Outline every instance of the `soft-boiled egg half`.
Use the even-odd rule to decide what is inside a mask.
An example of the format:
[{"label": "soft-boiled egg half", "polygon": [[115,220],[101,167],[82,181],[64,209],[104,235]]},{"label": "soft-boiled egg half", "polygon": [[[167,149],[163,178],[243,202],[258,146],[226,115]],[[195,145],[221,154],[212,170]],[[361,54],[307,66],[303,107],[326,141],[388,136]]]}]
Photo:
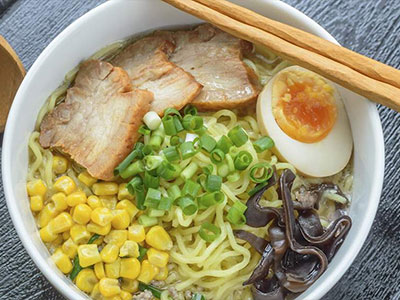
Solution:
[{"label": "soft-boiled egg half", "polygon": [[341,98],[336,88],[331,82],[317,74],[306,69],[296,66],[292,66],[282,70],[273,77],[260,93],[257,104],[257,118],[262,134],[270,136],[274,140],[277,153],[280,158],[292,164],[297,170],[305,175],[316,177],[323,177],[333,175],[341,171],[348,163],[352,155],[353,141],[349,121]]}]

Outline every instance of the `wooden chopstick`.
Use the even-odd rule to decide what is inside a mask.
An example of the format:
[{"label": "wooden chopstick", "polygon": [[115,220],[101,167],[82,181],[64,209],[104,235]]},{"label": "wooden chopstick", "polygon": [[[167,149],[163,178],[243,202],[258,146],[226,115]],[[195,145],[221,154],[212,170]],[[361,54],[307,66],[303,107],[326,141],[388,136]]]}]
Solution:
[{"label": "wooden chopstick", "polygon": [[263,30],[275,35],[291,43],[329,58],[349,67],[360,73],[377,80],[394,86],[400,89],[400,71],[394,68],[362,55],[321,38],[283,23],[278,22],[256,13],[250,10],[225,0],[194,0],[221,13],[239,21]]},{"label": "wooden chopstick", "polygon": [[[299,46],[266,31],[239,21],[194,0],[162,0],[180,9],[213,24],[223,30],[233,35],[251,42],[265,46],[283,58],[288,60],[296,64],[311,70],[371,100],[391,108],[400,112],[400,89],[390,84],[375,79],[361,73],[346,65],[320,54]],[[393,78],[394,82],[398,78]],[[220,0],[212,0],[216,2]],[[373,60],[370,61],[377,63]]]}]

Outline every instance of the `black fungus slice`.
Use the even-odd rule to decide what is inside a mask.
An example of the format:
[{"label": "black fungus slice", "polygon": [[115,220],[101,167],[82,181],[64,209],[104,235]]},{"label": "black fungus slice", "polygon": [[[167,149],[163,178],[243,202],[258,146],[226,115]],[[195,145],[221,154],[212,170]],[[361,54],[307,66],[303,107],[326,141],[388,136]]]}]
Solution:
[{"label": "black fungus slice", "polygon": [[273,278],[267,279],[263,279],[256,282],[254,284],[252,287],[252,291],[253,299],[256,300],[284,300],[285,298],[285,293],[284,289],[280,286],[279,282],[275,276],[271,277]]}]

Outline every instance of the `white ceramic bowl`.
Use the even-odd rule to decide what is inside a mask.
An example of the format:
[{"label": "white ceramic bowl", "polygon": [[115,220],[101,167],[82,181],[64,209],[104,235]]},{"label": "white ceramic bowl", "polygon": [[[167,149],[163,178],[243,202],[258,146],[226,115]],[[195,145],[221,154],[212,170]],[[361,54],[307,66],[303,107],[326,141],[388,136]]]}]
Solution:
[{"label": "white ceramic bowl", "polygon": [[[20,238],[29,254],[46,277],[64,296],[70,299],[87,299],[86,295],[79,291],[55,266],[49,258],[49,254],[39,237],[35,222],[30,211],[25,186],[28,161],[27,141],[32,130],[39,110],[48,96],[62,81],[65,74],[82,60],[88,57],[97,50],[115,41],[126,38],[134,34],[162,27],[198,23],[199,20],[158,0],[116,0],[108,1],[89,12],[70,25],[50,43],[30,69],[18,91],[10,112],[3,141],[3,179],[8,208]],[[354,194],[350,212],[353,222],[353,226],[344,243],[324,274],[317,282],[298,298],[314,300],[323,296],[341,277],[355,258],[367,236],[374,218],[379,200],[382,186],[384,166],[384,146],[381,125],[375,105],[348,91],[341,89],[351,124],[354,140]],[[287,23],[334,42],[334,38],[316,23],[295,9],[279,1],[257,0],[235,0],[235,2],[276,20]]]}]

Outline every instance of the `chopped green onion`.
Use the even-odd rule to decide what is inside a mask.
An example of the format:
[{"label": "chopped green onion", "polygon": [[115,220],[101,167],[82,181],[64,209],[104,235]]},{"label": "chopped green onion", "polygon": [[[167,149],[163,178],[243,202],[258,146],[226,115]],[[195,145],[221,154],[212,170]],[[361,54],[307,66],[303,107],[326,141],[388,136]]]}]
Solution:
[{"label": "chopped green onion", "polygon": [[80,265],[79,261],[79,257],[80,256],[76,255],[73,262],[73,268],[70,273],[69,276],[72,281],[76,278],[79,273],[83,268]]},{"label": "chopped green onion", "polygon": [[229,168],[228,164],[224,163],[223,163],[219,165],[218,164],[217,173],[218,175],[222,177],[225,177],[229,175]]},{"label": "chopped green onion", "polygon": [[235,172],[227,176],[227,180],[230,182],[235,182],[239,180],[240,178],[240,174],[239,172]]},{"label": "chopped green onion", "polygon": [[144,186],[143,184],[139,184],[134,186],[134,191],[135,195],[136,203],[137,208],[141,210],[145,210],[144,201],[145,203],[145,191]]},{"label": "chopped green onion", "polygon": [[207,191],[210,192],[220,191],[222,183],[222,177],[221,177],[217,175],[208,175],[205,185]]},{"label": "chopped green onion", "polygon": [[189,179],[190,180],[187,180],[182,190],[182,194],[183,196],[188,195],[192,197],[193,198],[195,198],[199,192],[201,188],[200,184],[197,183]]},{"label": "chopped green onion", "polygon": [[237,225],[244,225],[246,222],[246,218],[244,214],[240,212],[237,208],[233,207],[231,207],[228,212],[226,219],[232,224]]},{"label": "chopped green onion", "polygon": [[177,146],[184,142],[182,138],[176,135],[174,137],[173,135],[170,139],[170,145],[173,146]]},{"label": "chopped green onion", "polygon": [[161,198],[161,193],[159,190],[151,188],[149,188],[146,195],[144,205],[148,208],[157,208],[159,205]]},{"label": "chopped green onion", "polygon": [[211,153],[211,160],[214,164],[218,164],[222,162],[223,161],[225,157],[225,153],[220,149],[216,148],[218,149],[214,149]]},{"label": "chopped green onion", "polygon": [[101,236],[97,234],[94,234],[89,240],[87,243],[87,244],[91,244],[95,241]]},{"label": "chopped green onion", "polygon": [[169,196],[170,197],[174,200],[175,200],[180,197],[181,197],[182,194],[180,189],[178,185],[174,184],[175,185],[171,185],[168,189],[167,192]]},{"label": "chopped green onion", "polygon": [[236,155],[240,152],[239,148],[238,148],[234,146],[233,146],[229,149],[229,153],[232,157],[236,157]]},{"label": "chopped green onion", "polygon": [[143,162],[140,160],[137,161],[129,165],[125,170],[120,173],[121,178],[125,179],[138,174],[145,171],[144,167]]},{"label": "chopped green onion", "polygon": [[148,249],[144,247],[139,244],[139,255],[138,260],[141,261],[143,260],[148,250]]},{"label": "chopped green onion", "polygon": [[190,104],[186,105],[183,111],[185,115],[188,115],[189,114],[193,116],[197,115],[197,108]]},{"label": "chopped green onion", "polygon": [[269,137],[262,137],[253,143],[253,146],[257,153],[260,153],[273,147],[274,147],[274,141]]},{"label": "chopped green onion", "polygon": [[268,180],[273,174],[273,169],[271,165],[269,163],[265,162],[261,162],[256,164],[251,167],[250,171],[250,175],[249,175],[251,180],[256,183],[260,183]]},{"label": "chopped green onion", "polygon": [[208,175],[212,174],[213,170],[213,165],[210,164],[202,168],[203,173],[207,175]]},{"label": "chopped green onion", "polygon": [[158,175],[168,181],[170,181],[178,177],[181,172],[181,169],[179,165],[168,163],[170,162],[164,161],[163,161],[161,165],[158,167],[157,172]]},{"label": "chopped green onion", "polygon": [[144,185],[147,189],[148,188],[158,189],[160,184],[159,179],[159,177],[151,175],[150,173],[146,171],[144,175],[144,181],[143,179]]},{"label": "chopped green onion", "polygon": [[253,158],[251,154],[247,151],[240,151],[236,156],[234,160],[234,165],[236,169],[241,171],[246,169],[251,163],[253,160]]},{"label": "chopped green onion", "polygon": [[183,180],[187,180],[193,177],[198,168],[198,164],[192,161],[181,173],[180,175]]},{"label": "chopped green onion", "polygon": [[253,196],[255,194],[268,184],[268,182],[266,181],[258,184],[252,189],[248,192],[249,196]]},{"label": "chopped green onion", "polygon": [[217,143],[215,139],[209,135],[207,134],[203,134],[200,139],[200,140],[202,144],[202,148],[208,152],[209,154],[216,147]]},{"label": "chopped green onion", "polygon": [[205,184],[207,179],[207,175],[203,173],[201,174],[199,174],[196,181],[197,181],[198,185],[199,183],[203,189],[206,189]]},{"label": "chopped green onion", "polygon": [[148,227],[156,225],[158,223],[158,219],[155,217],[150,217],[146,215],[141,215],[140,217],[139,215],[138,222],[139,224],[145,226],[143,227]]},{"label": "chopped green onion", "polygon": [[135,158],[139,158],[141,159],[143,155],[142,152],[142,150],[144,146],[144,144],[140,142],[136,142],[135,146],[131,153],[119,164],[117,168],[114,169],[114,175],[116,176],[125,170],[132,162]]},{"label": "chopped green onion", "polygon": [[148,143],[148,144],[151,148],[154,151],[158,151],[160,148],[163,141],[163,137],[159,135],[155,135],[153,134],[150,139]]},{"label": "chopped green onion", "polygon": [[226,159],[229,171],[229,173],[231,173],[235,171],[234,161],[233,161],[232,157],[229,153],[225,155],[225,159]]},{"label": "chopped green onion", "polygon": [[162,119],[162,121],[164,128],[165,134],[169,136],[172,136],[177,134],[177,130],[176,129],[174,120],[173,116],[169,115],[165,115]]},{"label": "chopped green onion", "polygon": [[200,128],[193,131],[200,136],[204,135],[207,131],[207,129],[204,125]]},{"label": "chopped green onion", "polygon": [[173,116],[174,123],[176,131],[179,132],[183,131],[184,129],[184,128],[178,116]]},{"label": "chopped green onion", "polygon": [[154,155],[147,155],[149,156],[145,156],[143,160],[144,164],[144,168],[148,171],[153,170],[157,168],[162,164],[163,160],[164,159],[160,156]]},{"label": "chopped green onion", "polygon": [[201,208],[207,208],[216,204],[222,203],[223,202],[225,197],[223,193],[219,191],[215,192],[207,193],[198,198],[199,204]]},{"label": "chopped green onion", "polygon": [[207,242],[212,242],[217,239],[220,235],[222,230],[213,224],[206,222],[202,224],[199,231],[199,236],[204,240]]},{"label": "chopped green onion", "polygon": [[231,140],[235,146],[239,147],[245,144],[248,140],[248,136],[245,130],[239,125],[237,125],[228,132],[228,136]]},{"label": "chopped green onion", "polygon": [[206,300],[204,296],[202,294],[196,293],[192,296],[191,300]]},{"label": "chopped green onion", "polygon": [[180,119],[182,119],[182,117],[180,113],[177,109],[173,108],[167,108],[164,112],[164,116],[169,115],[177,116]]},{"label": "chopped green onion", "polygon": [[146,113],[143,118],[143,121],[147,126],[150,130],[155,130],[159,127],[161,123],[161,119],[156,112],[152,111],[150,111]]},{"label": "chopped green onion", "polygon": [[229,152],[230,148],[233,146],[232,142],[229,138],[225,136],[220,136],[222,137],[218,140],[217,145],[216,147],[224,152],[225,154]]},{"label": "chopped green onion", "polygon": [[141,125],[139,128],[138,132],[143,135],[150,135],[151,131],[146,125]]},{"label": "chopped green onion", "polygon": [[139,185],[143,184],[142,178],[140,176],[136,176],[130,180],[127,185],[127,188],[130,193],[130,194],[134,195],[135,193],[135,188]]},{"label": "chopped green onion", "polygon": [[158,209],[161,210],[170,210],[171,207],[174,201],[174,198],[170,197],[162,197],[162,198],[159,204]]},{"label": "chopped green onion", "polygon": [[163,153],[166,159],[171,162],[179,160],[180,158],[179,154],[176,147],[175,146],[171,146],[164,149],[163,148]]},{"label": "chopped green onion", "polygon": [[180,198],[179,198],[177,203],[182,210],[185,215],[192,215],[196,212],[198,208],[197,205],[190,196],[184,196]]},{"label": "chopped green onion", "polygon": [[145,284],[146,283],[139,282],[139,290],[142,291],[149,290],[153,295],[155,297],[159,299],[161,298],[161,295],[162,291],[154,286]]},{"label": "chopped green onion", "polygon": [[164,215],[165,213],[165,211],[164,210],[154,209],[149,209],[148,216],[151,217],[160,217]]},{"label": "chopped green onion", "polygon": [[189,114],[190,115],[185,115],[183,119],[182,124],[185,129],[189,131],[195,131],[201,129],[203,126],[203,118],[198,116],[193,116]]},{"label": "chopped green onion", "polygon": [[236,208],[240,213],[244,214],[247,209],[247,208],[246,204],[245,204],[240,201],[235,201],[232,207]]},{"label": "chopped green onion", "polygon": [[194,146],[193,142],[187,141],[189,142],[185,142],[179,145],[179,149],[183,160],[187,159],[193,156],[198,152],[194,147]]},{"label": "chopped green onion", "polygon": [[151,146],[147,144],[147,145],[144,146],[142,150],[143,155],[145,156],[150,155],[154,152]]}]

